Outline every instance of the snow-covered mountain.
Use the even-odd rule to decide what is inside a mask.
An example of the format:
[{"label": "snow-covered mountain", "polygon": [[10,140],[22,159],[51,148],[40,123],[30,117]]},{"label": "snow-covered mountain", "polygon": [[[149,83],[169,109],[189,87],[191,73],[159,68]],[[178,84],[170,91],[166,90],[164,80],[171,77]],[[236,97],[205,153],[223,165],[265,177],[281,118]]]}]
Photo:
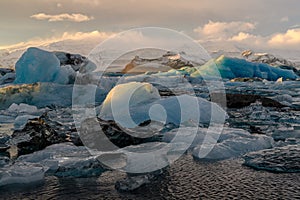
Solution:
[{"label": "snow-covered mountain", "polygon": [[[208,41],[206,42],[199,42],[212,58],[216,58],[222,55],[229,57],[243,58],[244,57],[240,54],[244,51],[250,49],[256,52],[266,52],[275,56],[276,57],[284,59],[293,63],[297,66],[300,66],[300,48],[297,52],[297,50],[261,49],[253,49],[241,44],[229,42],[216,42]],[[46,43],[39,45],[31,45],[39,48],[50,51],[61,51],[79,54],[86,56],[102,41],[96,39],[86,38],[88,39],[76,40],[65,40],[57,42],[52,42]],[[21,45],[17,47],[12,47],[5,49],[0,50],[0,67],[14,68],[16,62],[29,46],[27,45]],[[187,47],[182,47],[182,49],[178,49],[178,53],[185,52],[185,58],[189,60],[196,61],[202,64],[205,59],[196,57],[197,53],[194,55],[190,55],[192,50]],[[133,56],[130,60],[134,58]]]}]

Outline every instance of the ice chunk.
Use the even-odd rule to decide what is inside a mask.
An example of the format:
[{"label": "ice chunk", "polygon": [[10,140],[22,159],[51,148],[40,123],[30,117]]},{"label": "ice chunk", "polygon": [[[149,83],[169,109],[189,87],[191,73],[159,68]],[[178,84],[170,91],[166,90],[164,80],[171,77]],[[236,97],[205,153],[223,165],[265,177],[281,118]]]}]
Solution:
[{"label": "ice chunk", "polygon": [[[271,137],[262,135],[252,135],[244,130],[225,128],[221,134],[216,144],[207,142],[205,143],[201,143],[193,150],[193,154],[194,158],[202,160],[220,160],[238,157],[246,153],[253,151],[259,151],[257,150],[272,148],[274,143],[273,139]],[[202,156],[202,152],[212,149],[206,156]]]},{"label": "ice chunk", "polygon": [[60,144],[55,144],[50,146],[43,150],[35,152],[31,154],[20,156],[17,161],[23,163],[23,162],[34,163],[38,163],[43,166],[43,167],[47,173],[51,173],[57,176],[63,176],[82,177],[93,176],[98,175],[105,171],[105,170],[97,159],[96,156],[92,156],[84,146],[77,147],[71,143],[62,143]]},{"label": "ice chunk", "polygon": [[193,68],[188,68],[184,67],[178,70],[171,70],[167,72],[163,73],[158,73],[158,75],[163,76],[172,76],[180,74],[182,75],[189,76],[193,78],[200,78],[205,77],[206,79],[214,77],[221,77],[226,79],[243,78],[259,78],[266,79],[271,81],[275,81],[281,78],[284,80],[289,79],[294,80],[298,78],[298,75],[293,71],[271,66],[263,63],[253,63],[242,59],[225,57],[226,56],[222,56],[217,59],[208,61],[206,64]]},{"label": "ice chunk", "polygon": [[17,130],[22,130],[25,126],[27,124],[28,120],[37,118],[40,116],[30,115],[20,115],[22,116],[18,116],[15,120],[14,125],[14,129]]},{"label": "ice chunk", "polygon": [[60,70],[54,82],[58,83],[62,83],[62,84],[66,83],[66,84],[68,83],[73,84],[75,81],[76,77],[76,73],[70,65],[65,65],[67,66],[62,66],[61,65]]},{"label": "ice chunk", "polygon": [[254,152],[247,154],[244,158],[245,160],[244,165],[257,169],[261,170],[265,170],[275,172],[281,172],[285,173],[290,172],[294,173],[296,172],[300,172],[300,145],[288,145],[290,146],[279,147],[271,149]]},{"label": "ice chunk", "polygon": [[60,60],[60,64],[63,65],[67,66],[68,64],[74,71],[78,71],[81,73],[85,73],[90,72],[96,69],[96,65],[88,59],[85,57],[78,54],[73,54],[62,52],[56,52],[58,51],[54,52],[54,53],[59,60]]},{"label": "ice chunk", "polygon": [[49,52],[36,48],[28,48],[27,50],[17,62],[15,68],[16,72],[16,76],[15,83],[26,83],[49,82],[55,82],[66,83],[68,82],[67,77],[63,80],[58,77],[60,73],[60,63],[58,59],[54,53]]},{"label": "ice chunk", "polygon": [[126,102],[130,108],[130,106],[135,106],[141,103],[145,103],[154,101],[155,100],[160,99],[160,96],[158,90],[150,84],[146,83],[130,82],[131,83],[121,84],[116,86],[110,91],[102,105],[102,114],[105,115],[112,111],[110,110],[113,109],[122,110],[126,108]]},{"label": "ice chunk", "polygon": [[[14,104],[24,103],[35,106],[39,108],[49,106],[59,106],[64,107],[72,105],[72,98],[84,98],[83,102],[87,103],[101,103],[104,99],[106,92],[94,85],[82,85],[76,86],[76,90],[77,94],[83,94],[72,97],[73,91],[73,85],[64,85],[53,83],[37,83],[33,84],[13,85],[0,88],[0,109],[5,109]],[[84,95],[89,91],[95,91],[95,95],[90,96]]]},{"label": "ice chunk", "polygon": [[[141,123],[151,119],[151,120],[166,123],[172,123],[178,125],[191,120],[197,122],[208,124],[213,120],[217,123],[223,121],[226,115],[225,111],[217,105],[209,102],[201,98],[194,97],[186,95],[175,97],[171,97],[164,99],[158,100],[152,103],[146,104],[142,104],[129,108],[130,117],[136,125],[142,124]],[[126,113],[120,111],[104,116],[104,119],[107,120],[126,119],[128,115],[127,111]],[[132,124],[126,122],[121,124],[123,126],[129,128],[133,128]],[[212,111],[214,117],[212,120]]]},{"label": "ice chunk", "polygon": [[138,83],[134,82],[119,85],[111,90],[103,104],[100,114],[100,118],[107,120],[114,120],[124,127],[133,128],[137,126],[141,123],[149,120],[166,123],[171,123],[179,125],[184,122],[192,120],[192,121],[204,123],[209,123],[213,121],[217,123],[223,121],[226,116],[225,111],[215,103],[208,102],[207,100],[187,95],[175,96],[164,99],[160,99],[158,92],[151,84],[145,83]]},{"label": "ice chunk", "polygon": [[37,107],[35,106],[33,106],[22,103],[18,105],[18,104],[13,103],[8,109],[9,112],[25,113],[34,113],[38,111]]},{"label": "ice chunk", "polygon": [[127,125],[131,127],[135,127],[137,125],[134,121],[130,120],[130,116],[129,109],[134,106],[150,103],[160,98],[158,90],[150,84],[146,83],[130,82],[131,83],[121,84],[116,86],[110,91],[102,105],[100,116],[104,119],[107,119],[113,117],[115,121],[119,123],[123,126]]},{"label": "ice chunk", "polygon": [[17,163],[11,166],[3,167],[5,168],[0,168],[0,186],[2,186],[10,184],[18,184],[31,183],[39,181],[42,181],[44,178],[44,171],[43,167],[37,164],[27,163],[23,162],[25,163]]},{"label": "ice chunk", "polygon": [[205,65],[198,67],[198,71],[197,71],[190,75],[194,77],[201,76],[218,76],[219,74],[224,78],[231,79],[239,77],[256,77],[266,79],[271,81],[275,81],[280,78],[284,79],[282,80],[291,79],[293,80],[299,77],[291,70],[286,70],[271,66],[266,64],[260,63],[255,63],[249,62],[245,60],[236,58],[230,58],[222,56],[217,59],[209,61]]},{"label": "ice chunk", "polygon": [[133,173],[142,173],[155,171],[163,168],[169,165],[169,162],[167,157],[167,153],[170,148],[168,147],[166,143],[156,142],[149,142],[151,143],[147,143],[133,146],[129,146],[119,150],[122,152],[127,155],[127,163],[125,167],[123,168],[126,172]]},{"label": "ice chunk", "polygon": [[16,74],[14,73],[8,73],[3,76],[1,77],[0,75],[0,85],[4,84],[11,83],[15,80]]},{"label": "ice chunk", "polygon": [[138,174],[153,172],[160,170],[166,167],[175,160],[176,160],[187,151],[188,145],[183,143],[174,143],[152,142],[142,144],[129,146],[119,149],[113,153],[107,153],[103,154],[98,157],[103,165],[113,169],[117,169],[122,171],[126,171],[127,173]]}]

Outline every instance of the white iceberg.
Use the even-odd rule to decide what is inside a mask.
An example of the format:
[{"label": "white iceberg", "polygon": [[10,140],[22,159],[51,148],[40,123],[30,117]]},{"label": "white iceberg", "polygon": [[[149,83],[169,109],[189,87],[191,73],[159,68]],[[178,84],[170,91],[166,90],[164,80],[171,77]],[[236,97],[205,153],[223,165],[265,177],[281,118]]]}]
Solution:
[{"label": "white iceberg", "polygon": [[[193,149],[193,154],[194,158],[202,160],[220,160],[238,157],[243,155],[249,152],[256,151],[264,149],[273,148],[274,144],[273,138],[268,136],[262,135],[252,135],[246,131],[241,129],[225,128],[216,143],[210,143],[208,139],[206,142],[201,141],[197,141],[198,145]],[[209,150],[209,154],[203,154],[203,152],[207,152],[205,151]],[[202,133],[204,132],[199,132]]]},{"label": "white iceberg", "polygon": [[166,123],[171,123],[179,125],[185,122],[191,121],[209,124],[210,122],[223,123],[227,115],[225,111],[219,106],[204,99],[187,95],[169,97],[164,99],[160,97],[156,88],[154,88],[150,83],[140,83],[134,82],[132,83],[120,84],[111,90],[102,105],[101,111],[99,117],[105,120],[114,120],[122,126],[128,128],[133,128],[146,121],[149,120]]},{"label": "white iceberg", "polygon": [[116,86],[110,91],[102,105],[100,116],[104,119],[113,119],[125,127],[136,127],[136,122],[132,121],[130,117],[130,113],[129,109],[135,106],[148,104],[160,98],[160,96],[157,89],[150,84],[146,83],[130,82],[132,83],[121,84]]}]

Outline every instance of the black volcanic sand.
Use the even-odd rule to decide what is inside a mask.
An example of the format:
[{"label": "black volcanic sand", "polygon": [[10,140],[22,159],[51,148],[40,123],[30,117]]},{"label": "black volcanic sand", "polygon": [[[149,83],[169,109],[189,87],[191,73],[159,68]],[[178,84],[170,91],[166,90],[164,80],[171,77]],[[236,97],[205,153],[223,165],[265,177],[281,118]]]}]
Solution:
[{"label": "black volcanic sand", "polygon": [[195,162],[190,155],[186,155],[173,164],[166,175],[155,180],[150,184],[142,187],[135,191],[130,193],[121,193],[115,190],[115,182],[125,177],[125,174],[120,172],[107,172],[96,178],[59,178],[50,176],[46,178],[45,182],[20,188],[20,186],[7,186],[0,189],[0,198],[3,199],[97,199],[139,199],[143,200],[148,199],[212,199],[300,199],[300,173],[288,174],[279,174],[262,171],[257,171],[242,165],[243,160],[230,160],[213,163],[203,163]]}]

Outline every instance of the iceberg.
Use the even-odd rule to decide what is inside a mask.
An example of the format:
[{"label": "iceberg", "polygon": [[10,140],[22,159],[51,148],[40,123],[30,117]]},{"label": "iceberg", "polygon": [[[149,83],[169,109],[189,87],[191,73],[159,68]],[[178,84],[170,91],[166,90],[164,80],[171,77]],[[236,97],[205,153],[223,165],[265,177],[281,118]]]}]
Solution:
[{"label": "iceberg", "polygon": [[0,168],[0,186],[2,186],[12,184],[26,184],[44,180],[44,172],[45,174],[43,167],[37,164],[28,163],[24,162],[25,163],[17,163],[13,165],[4,167],[5,168]]},{"label": "iceberg", "polygon": [[[9,108],[13,103],[18,104],[22,103],[31,105],[35,106],[39,108],[50,106],[65,107],[72,105],[73,85],[64,85],[53,83],[32,83],[34,84],[9,85],[4,87],[0,87],[0,109],[5,109]],[[102,103],[104,99],[107,92],[101,89],[94,85],[80,85],[76,86],[76,93],[83,95],[74,97],[73,98],[83,98],[85,101],[79,101],[87,104]],[[86,91],[95,91],[96,95],[94,96],[89,95]],[[78,101],[73,100],[77,103]]]},{"label": "iceberg", "polygon": [[173,69],[171,71],[154,74],[160,76],[177,76],[179,75],[192,78],[191,79],[193,82],[193,78],[200,79],[204,78],[207,79],[213,79],[218,77],[222,77],[224,79],[247,78],[258,78],[265,79],[271,81],[275,81],[281,78],[284,80],[294,80],[300,77],[292,70],[284,69],[278,67],[274,67],[264,63],[255,63],[247,61],[243,59],[234,58],[226,57],[223,55],[216,59],[212,59],[205,64],[200,66],[194,67],[183,67],[177,70]]},{"label": "iceberg", "polygon": [[175,143],[153,142],[148,142],[141,144],[137,145],[133,145],[121,148],[113,152],[101,152],[98,158],[101,163],[108,168],[113,169],[117,169],[126,172],[130,174],[143,174],[151,172],[156,172],[167,167],[170,164],[176,160],[185,153],[188,147],[188,144],[180,143]]},{"label": "iceberg", "polygon": [[222,78],[228,79],[232,79],[240,77],[248,77],[252,78],[254,77],[266,79],[270,81],[275,81],[282,77],[284,81],[288,79],[294,80],[299,77],[291,70],[287,70],[276,67],[273,67],[267,64],[261,63],[255,63],[249,62],[243,59],[224,57],[226,56],[221,56],[214,60],[209,61],[204,66],[197,67],[197,71],[191,74],[192,77],[207,76],[217,76],[220,74]]},{"label": "iceberg", "polygon": [[114,120],[122,126],[128,128],[133,128],[144,122],[149,120],[166,123],[166,124],[171,123],[178,125],[185,122],[191,121],[209,124],[210,122],[221,123],[225,121],[226,113],[221,107],[202,98],[186,95],[176,96],[165,98],[160,98],[158,90],[148,83],[141,83],[133,82],[118,85],[109,92],[102,106],[99,116],[101,119],[108,120]]},{"label": "iceberg", "polygon": [[12,73],[8,74],[0,79],[0,84],[3,84],[15,79],[14,83],[21,84],[28,83],[47,82],[51,82],[63,84],[70,84],[74,83],[76,75],[79,73],[84,74],[92,71],[96,69],[96,65],[85,57],[78,54],[73,54],[61,52],[50,52],[34,47],[30,47],[21,57],[17,62],[15,66],[15,70],[16,74]]},{"label": "iceberg", "polygon": [[59,60],[61,66],[70,66],[74,71],[78,71],[81,73],[85,73],[93,71],[97,68],[95,64],[87,58],[84,56],[79,55],[81,54],[74,54],[63,52],[55,51],[54,53]]},{"label": "iceberg", "polygon": [[110,91],[102,105],[102,109],[101,112],[104,116],[108,114],[114,109],[118,110],[118,112],[125,109],[127,104],[129,107],[134,106],[135,106],[142,103],[152,102],[154,100],[160,99],[160,96],[158,90],[150,84],[146,83],[130,82],[131,83],[124,84],[120,84],[116,86]]},{"label": "iceberg", "polygon": [[[193,157],[197,160],[203,160],[210,161],[221,160],[239,157],[246,153],[263,149],[272,148],[274,142],[272,138],[268,136],[251,135],[250,133],[246,131],[241,129],[229,128],[224,128],[221,133],[204,128],[199,128],[197,134],[193,136],[191,127],[184,127],[180,129],[174,129],[164,134],[162,141],[165,142],[174,142],[176,136],[176,142],[182,142],[180,143],[190,144],[188,148],[192,151]],[[191,138],[193,138],[192,142],[190,145]]]},{"label": "iceberg", "polygon": [[[272,148],[274,144],[272,137],[261,135],[252,135],[246,131],[241,129],[225,128],[218,139],[216,144],[214,143],[210,143],[208,139],[207,142],[203,142],[203,138],[202,140],[201,137],[197,136],[196,137],[198,145],[193,149],[193,157],[198,160],[207,160],[211,161],[216,160],[222,160],[231,158],[235,158],[243,155],[249,152]],[[207,150],[211,150],[206,156],[202,156],[203,152],[206,152]],[[213,133],[212,135],[208,137],[214,137]],[[200,134],[206,133],[202,131]],[[215,140],[210,140],[213,141]],[[194,144],[195,146],[195,141]]]},{"label": "iceberg", "polygon": [[35,152],[31,154],[21,156],[17,159],[16,163],[31,163],[32,165],[37,164],[41,165],[44,170],[47,174],[52,174],[56,176],[65,177],[69,176],[74,177],[89,177],[98,175],[105,171],[101,164],[97,159],[97,156],[92,156],[86,148],[87,147],[81,146],[77,147],[71,143],[62,143],[58,144],[55,144],[47,147],[43,150]]},{"label": "iceberg", "polygon": [[21,57],[17,62],[15,67],[16,73],[16,78],[14,82],[18,84],[26,83],[49,82],[54,82],[64,84],[68,84],[69,80],[67,75],[69,71],[65,70],[60,67],[60,60],[56,57],[54,53],[49,52],[36,48],[31,47],[27,49],[27,50]]}]

